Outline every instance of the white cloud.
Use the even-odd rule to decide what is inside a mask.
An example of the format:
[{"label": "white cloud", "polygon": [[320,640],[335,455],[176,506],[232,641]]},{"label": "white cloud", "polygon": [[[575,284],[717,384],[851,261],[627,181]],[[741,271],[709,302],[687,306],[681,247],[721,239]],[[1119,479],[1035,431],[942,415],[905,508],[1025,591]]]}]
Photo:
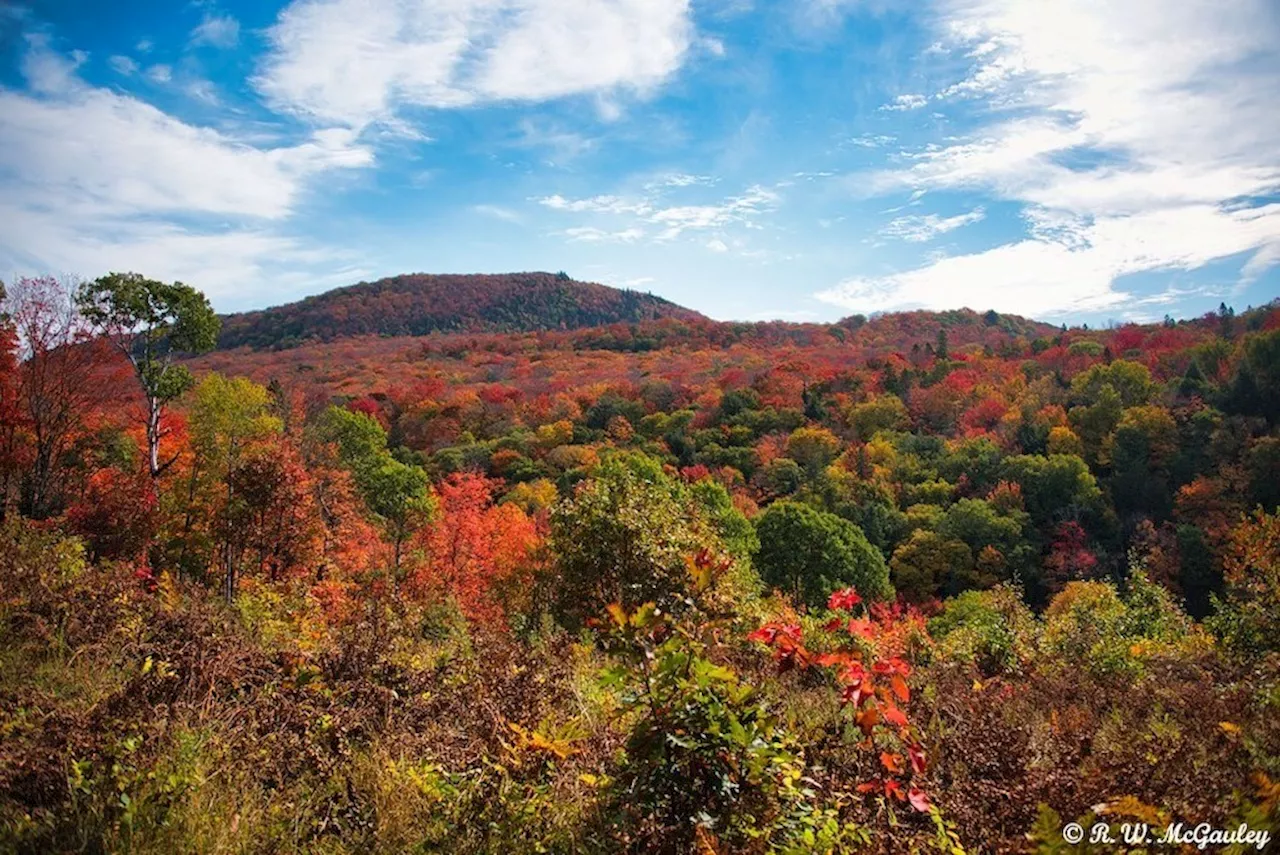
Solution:
[{"label": "white cloud", "polygon": [[886,276],[853,278],[815,296],[821,300],[852,310],[867,312],[903,308],[947,309],[962,305],[979,310],[993,307],[1029,316],[1053,316],[1070,312],[1095,311],[1132,302],[1133,297],[1112,287],[1116,277],[1152,270],[1193,270],[1219,258],[1246,252],[1280,229],[1280,203],[1230,212],[1207,204],[1136,215],[1102,218],[1089,225],[1062,223],[1056,240],[1045,230],[1035,237],[978,253],[942,258],[923,268]]},{"label": "white cloud", "polygon": [[924,106],[928,103],[928,99],[924,96],[919,94],[903,94],[895,97],[893,101],[878,108],[883,111],[906,111],[918,109]]},{"label": "white cloud", "polygon": [[170,66],[163,64],[157,64],[149,67],[146,73],[147,77],[154,82],[163,84],[171,81],[172,77],[172,70]]},{"label": "white cloud", "polygon": [[284,10],[268,34],[274,47],[256,84],[275,106],[323,121],[359,127],[394,113],[399,104],[451,108],[484,101],[538,101],[576,94],[647,90],[666,80],[682,64],[694,35],[688,0],[296,0]]},{"label": "white cloud", "polygon": [[39,93],[62,93],[76,84],[76,70],[87,60],[87,54],[82,51],[74,51],[67,57],[48,49],[47,38],[41,35],[28,35],[26,39],[28,48],[22,59],[21,66],[22,73],[32,90]]},{"label": "white cloud", "polygon": [[291,238],[276,234],[273,226],[295,212],[311,180],[322,173],[371,164],[373,154],[348,131],[318,131],[303,143],[263,148],[212,129],[187,124],[136,98],[88,85],[74,75],[74,64],[35,44],[24,65],[37,96],[0,88],[0,189],[7,227],[0,235],[0,269],[31,271],[50,270],[90,274],[121,267],[219,288],[263,281],[257,274],[281,264],[308,265],[333,253],[317,254]]},{"label": "white cloud", "polygon": [[880,231],[882,235],[899,238],[911,242],[927,242],[938,236],[970,224],[981,221],[985,216],[985,210],[980,207],[967,213],[944,218],[935,214],[904,216],[895,218]]},{"label": "white cloud", "polygon": [[596,140],[547,122],[525,118],[520,121],[517,127],[519,136],[514,144],[523,147],[548,150],[556,163],[566,163],[574,160],[595,148],[597,144]]},{"label": "white cloud", "polygon": [[568,228],[564,233],[571,241],[596,243],[607,242],[632,243],[644,237],[645,233],[642,229],[634,227],[618,231],[610,231],[588,226]]},{"label": "white cloud", "polygon": [[216,87],[211,81],[201,79],[188,82],[183,88],[187,95],[195,99],[211,105],[216,105],[220,103]]},{"label": "white cloud", "polygon": [[706,248],[714,252],[721,253],[728,252],[729,248],[727,244],[722,240],[718,238],[714,238],[706,243]]},{"label": "white cloud", "polygon": [[1280,264],[1280,240],[1274,240],[1260,248],[1243,267],[1237,285],[1244,286],[1252,283],[1267,270]]},{"label": "white cloud", "polygon": [[655,209],[648,216],[649,221],[664,228],[657,237],[661,240],[673,239],[687,230],[701,230],[721,228],[737,223],[750,225],[758,215],[774,207],[779,198],[776,192],[757,185],[749,188],[744,194],[726,199],[717,204],[676,206]]},{"label": "white cloud", "polygon": [[5,184],[31,200],[46,199],[68,213],[118,214],[133,212],[194,212],[278,219],[290,214],[308,176],[333,168],[363,166],[372,162],[371,152],[340,133],[319,132],[308,143],[271,149],[252,148],[211,129],[187,125],[144,102],[103,89],[81,87],[60,98],[39,99],[0,89],[0,112],[7,118],[0,126],[0,164],[9,177]]},{"label": "white cloud", "polygon": [[191,44],[196,45],[202,44],[225,49],[235,47],[239,40],[240,26],[238,19],[230,15],[216,15],[206,14],[201,23],[194,28],[191,33]]},{"label": "white cloud", "polygon": [[851,138],[847,143],[857,147],[874,149],[884,146],[895,141],[895,137],[888,135],[863,134],[857,137]]},{"label": "white cloud", "polygon": [[661,182],[657,182],[654,186],[680,187],[701,186],[709,186],[715,183],[715,179],[710,176],[704,176],[681,173],[675,173],[665,177]]},{"label": "white cloud", "polygon": [[131,57],[120,55],[114,55],[108,58],[108,63],[115,72],[124,76],[131,76],[137,73],[139,69],[138,65]]},{"label": "white cloud", "polygon": [[654,210],[652,204],[645,200],[633,200],[618,196],[604,195],[574,200],[567,199],[557,194],[536,200],[540,204],[556,210],[579,213],[586,212],[616,214],[632,214],[647,216]]},{"label": "white cloud", "polygon": [[0,218],[13,225],[0,236],[0,262],[5,270],[35,274],[52,272],[93,277],[114,270],[136,270],[167,281],[177,280],[192,284],[208,294],[218,308],[254,308],[264,302],[266,291],[278,300],[282,295],[340,286],[367,277],[371,271],[358,265],[353,255],[336,250],[319,249],[301,240],[261,228],[190,228],[178,224],[137,219],[99,219],[69,218],[58,212],[0,202]]},{"label": "white cloud", "polygon": [[872,309],[903,305],[1009,307],[1042,314],[1115,305],[1133,298],[1116,287],[1116,278],[1141,271],[1192,270],[1218,259],[1254,253],[1241,269],[1242,282],[1280,261],[1280,218],[1268,201],[1280,188],[1280,111],[1275,110],[1274,93],[1280,90],[1280,16],[1269,0],[1163,2],[1142,0],[1118,4],[1103,0],[1044,5],[1011,0],[942,0],[939,6],[943,42],[972,59],[972,71],[936,97],[984,99],[991,122],[964,138],[905,155],[905,166],[855,179],[876,194],[905,189],[971,191],[1023,205],[1028,238],[975,254],[941,259],[903,274],[850,280],[822,296],[843,306]]},{"label": "white cloud", "polygon": [[561,212],[631,217],[644,226],[656,229],[652,236],[655,241],[667,241],[677,238],[687,231],[702,231],[722,228],[733,225],[752,227],[759,216],[775,207],[780,198],[774,190],[755,185],[738,195],[726,198],[712,204],[686,205],[667,205],[660,197],[661,185],[651,184],[649,195],[640,197],[606,195],[571,200],[557,194],[535,200],[547,207]]},{"label": "white cloud", "polygon": [[523,222],[522,216],[517,212],[503,206],[488,204],[479,204],[472,206],[472,210],[478,214],[511,223],[519,223]]}]

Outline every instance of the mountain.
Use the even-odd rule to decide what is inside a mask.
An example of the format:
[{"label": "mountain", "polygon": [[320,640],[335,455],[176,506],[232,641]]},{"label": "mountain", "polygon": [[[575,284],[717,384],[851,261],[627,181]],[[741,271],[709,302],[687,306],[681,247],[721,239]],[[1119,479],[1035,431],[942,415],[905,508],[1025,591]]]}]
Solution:
[{"label": "mountain", "polygon": [[444,275],[408,274],[340,288],[296,302],[263,310],[224,316],[219,350],[247,346],[258,349],[284,349],[309,341],[325,341],[359,335],[406,336],[442,332],[512,332],[571,329],[663,319],[706,320],[701,314],[654,295],[574,280],[564,274],[536,272],[493,275]]}]

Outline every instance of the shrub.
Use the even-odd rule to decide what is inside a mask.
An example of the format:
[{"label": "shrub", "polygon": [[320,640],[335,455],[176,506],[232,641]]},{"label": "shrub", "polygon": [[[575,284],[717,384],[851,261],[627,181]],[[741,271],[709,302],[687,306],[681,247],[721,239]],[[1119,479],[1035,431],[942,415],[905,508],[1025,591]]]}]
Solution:
[{"label": "shrub", "polygon": [[968,591],[947,602],[943,612],[928,623],[930,633],[937,642],[938,654],[945,660],[972,662],[985,674],[990,676],[1022,672],[1034,657],[1039,643],[1040,629],[1039,623],[1024,602],[1020,591],[1012,586],[1002,585],[987,591]]},{"label": "shrub", "polygon": [[625,760],[610,788],[608,810],[618,843],[631,851],[673,852],[710,851],[754,852],[829,851],[852,830],[841,827],[836,811],[825,805],[807,778],[802,747],[733,669],[708,659],[703,625],[661,621],[651,604],[630,612],[613,606],[607,640],[619,663],[602,674],[603,685],[621,692],[623,713],[635,717],[627,737]]},{"label": "shrub", "polygon": [[851,586],[871,599],[887,599],[893,595],[885,562],[879,551],[869,544],[859,527],[839,517],[795,502],[783,501],[772,504],[757,520],[757,533],[761,544],[757,559],[757,566],[765,582],[792,595],[796,602],[815,608],[822,606],[833,591]]},{"label": "shrub", "polygon": [[551,541],[559,574],[555,598],[557,612],[572,625],[601,612],[611,602],[631,609],[651,600],[665,609],[677,608],[688,582],[685,558],[703,546],[720,547],[719,541],[703,522],[681,485],[666,476],[656,462],[640,454],[619,454],[600,464],[572,496],[554,507],[551,514]]}]

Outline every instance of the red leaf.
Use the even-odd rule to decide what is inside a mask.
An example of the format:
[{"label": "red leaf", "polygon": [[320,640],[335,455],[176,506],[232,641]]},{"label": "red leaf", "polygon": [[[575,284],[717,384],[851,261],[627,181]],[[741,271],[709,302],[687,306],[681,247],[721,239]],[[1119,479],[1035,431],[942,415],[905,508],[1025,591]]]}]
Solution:
[{"label": "red leaf", "polygon": [[842,703],[851,704],[856,708],[862,707],[867,700],[873,697],[872,687],[869,681],[861,680],[853,680],[841,692]]},{"label": "red leaf", "polygon": [[886,722],[894,726],[903,727],[907,726],[908,720],[904,713],[897,707],[892,704],[887,704],[883,715]]},{"label": "red leaf", "polygon": [[912,787],[909,792],[908,799],[913,808],[920,812],[925,813],[929,812],[931,807],[931,803],[927,794],[922,790],[916,787]]},{"label": "red leaf", "polygon": [[925,753],[921,747],[917,745],[912,745],[908,747],[908,752],[913,770],[917,774],[923,774],[926,770],[926,757]]},{"label": "red leaf", "polygon": [[828,653],[819,655],[814,660],[817,665],[824,667],[830,667],[840,665],[846,663],[850,658],[847,654],[840,652],[835,653]]},{"label": "red leaf", "polygon": [[862,599],[853,588],[848,588],[840,591],[833,592],[829,599],[828,606],[831,610],[842,611],[848,611],[858,604],[862,602]]},{"label": "red leaf", "polygon": [[848,623],[847,631],[852,635],[859,636],[869,639],[874,639],[875,635],[875,628],[870,622],[864,619],[851,618]]},{"label": "red leaf", "polygon": [[856,722],[865,734],[869,734],[880,719],[879,712],[875,706],[868,706],[859,712],[856,717]]},{"label": "red leaf", "polygon": [[839,677],[842,682],[851,684],[861,682],[867,678],[867,674],[861,663],[857,662],[851,662],[840,672]]},{"label": "red leaf", "polygon": [[887,752],[881,752],[880,757],[880,761],[886,770],[891,773],[896,774],[903,771],[903,759],[900,755]]},{"label": "red leaf", "polygon": [[910,697],[910,691],[908,685],[901,675],[896,674],[891,677],[890,684],[893,691],[900,701],[904,703],[908,702]]}]

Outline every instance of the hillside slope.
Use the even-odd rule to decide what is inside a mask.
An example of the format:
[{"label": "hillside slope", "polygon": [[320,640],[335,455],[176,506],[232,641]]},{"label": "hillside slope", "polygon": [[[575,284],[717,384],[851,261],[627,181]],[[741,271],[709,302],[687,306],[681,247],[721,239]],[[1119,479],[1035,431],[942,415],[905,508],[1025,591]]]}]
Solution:
[{"label": "hillside slope", "polygon": [[219,349],[247,346],[258,348],[288,348],[306,341],[325,341],[358,335],[422,335],[434,332],[509,332],[568,329],[669,318],[688,320],[700,319],[704,316],[654,295],[573,280],[563,275],[537,272],[494,275],[404,275],[340,288],[290,304],[224,317]]}]

